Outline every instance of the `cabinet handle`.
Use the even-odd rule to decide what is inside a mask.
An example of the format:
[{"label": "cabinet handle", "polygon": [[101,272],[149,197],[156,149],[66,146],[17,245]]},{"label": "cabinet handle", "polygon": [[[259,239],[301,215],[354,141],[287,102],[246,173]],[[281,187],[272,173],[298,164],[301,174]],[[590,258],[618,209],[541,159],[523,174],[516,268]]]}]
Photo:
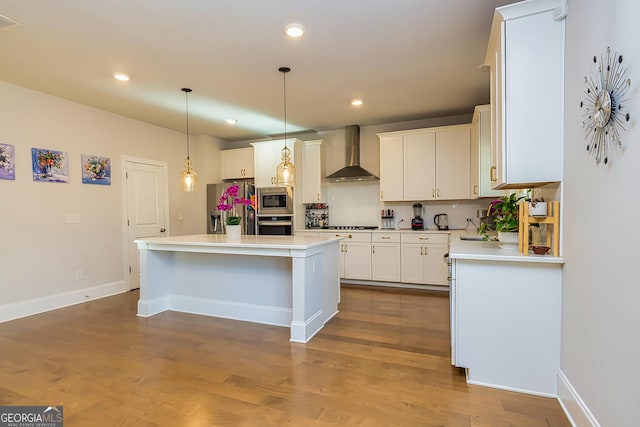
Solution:
[{"label": "cabinet handle", "polygon": [[348,236],[349,239],[353,237],[352,236],[350,233]]},{"label": "cabinet handle", "polygon": [[432,189],[432,197],[435,198],[435,189]]},{"label": "cabinet handle", "polygon": [[380,199],[383,200],[384,199],[383,192],[384,191],[380,191]]},{"label": "cabinet handle", "polygon": [[420,246],[421,252],[420,254],[422,257],[423,253],[423,249],[425,248],[421,247]]},{"label": "cabinet handle", "polygon": [[375,245],[372,245],[372,253],[375,254]]},{"label": "cabinet handle", "polygon": [[473,193],[474,195],[478,195],[478,186],[476,185],[474,185],[473,189]]},{"label": "cabinet handle", "polygon": [[320,201],[320,193],[318,193],[317,196],[317,201]]},{"label": "cabinet handle", "polygon": [[390,239],[390,236],[381,236],[381,239]]},{"label": "cabinet handle", "polygon": [[424,255],[427,256],[428,254],[427,247],[424,247]]},{"label": "cabinet handle", "polygon": [[498,179],[495,177],[496,167],[497,166],[491,166],[490,169],[490,181],[494,182]]},{"label": "cabinet handle", "polygon": [[441,190],[437,189],[436,194],[437,194],[437,198],[440,198],[440,191]]},{"label": "cabinet handle", "polygon": [[347,253],[348,251],[347,250],[347,246],[345,243],[344,248],[344,252]]},{"label": "cabinet handle", "polygon": [[429,240],[429,238],[427,237],[419,237],[419,240]]},{"label": "cabinet handle", "polygon": [[336,234],[336,237],[340,237],[340,235],[338,234]]}]

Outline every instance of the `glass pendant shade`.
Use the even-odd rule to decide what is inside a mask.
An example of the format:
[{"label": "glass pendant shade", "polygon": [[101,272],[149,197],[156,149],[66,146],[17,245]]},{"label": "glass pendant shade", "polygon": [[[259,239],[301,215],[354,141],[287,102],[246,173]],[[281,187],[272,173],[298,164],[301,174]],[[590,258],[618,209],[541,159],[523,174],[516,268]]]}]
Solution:
[{"label": "glass pendant shade", "polygon": [[282,154],[282,162],[277,165],[276,170],[276,185],[288,187],[295,185],[295,167],[290,157],[291,152],[287,145],[287,119],[286,96],[286,73],[291,71],[289,67],[281,67],[277,70],[283,74],[283,87],[284,121],[284,146],[281,152]]},{"label": "glass pendant shade", "polygon": [[293,186],[295,183],[295,165],[291,162],[290,155],[290,150],[286,145],[282,150],[282,162],[277,165],[276,175],[277,185],[282,186]]},{"label": "glass pendant shade", "polygon": [[184,164],[184,170],[182,173],[183,191],[188,192],[192,192],[197,191],[198,187],[198,180],[197,173],[193,170],[191,158],[186,158]]}]

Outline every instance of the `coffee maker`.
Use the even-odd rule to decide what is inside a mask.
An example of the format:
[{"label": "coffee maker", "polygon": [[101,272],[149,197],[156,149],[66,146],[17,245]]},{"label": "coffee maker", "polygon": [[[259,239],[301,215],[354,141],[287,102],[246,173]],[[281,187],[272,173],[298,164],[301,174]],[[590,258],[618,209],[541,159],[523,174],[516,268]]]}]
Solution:
[{"label": "coffee maker", "polygon": [[413,208],[414,216],[411,221],[411,229],[414,230],[422,230],[424,227],[424,222],[421,216],[422,214],[422,209],[423,205],[420,203],[415,203],[414,205],[413,203]]}]

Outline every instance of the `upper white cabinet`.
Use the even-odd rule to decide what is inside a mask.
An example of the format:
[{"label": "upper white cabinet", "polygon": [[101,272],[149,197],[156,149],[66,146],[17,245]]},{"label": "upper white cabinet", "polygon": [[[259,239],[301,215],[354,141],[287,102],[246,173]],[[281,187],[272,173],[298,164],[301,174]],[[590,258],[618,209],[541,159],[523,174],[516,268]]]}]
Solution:
[{"label": "upper white cabinet", "polygon": [[254,176],[254,162],[253,147],[246,148],[235,149],[227,150],[220,151],[221,159],[221,176],[223,180],[253,178]]},{"label": "upper white cabinet", "polygon": [[378,134],[380,141],[380,200],[385,201],[396,201],[464,199],[469,199],[470,165],[470,147],[471,125],[449,126]]},{"label": "upper white cabinet", "polygon": [[533,0],[497,8],[495,12],[485,62],[490,69],[491,128],[492,140],[491,167],[492,188],[525,188],[562,180],[563,149],[564,49],[564,19],[566,12],[566,2],[562,0]]},{"label": "upper white cabinet", "polygon": [[404,199],[403,192],[404,185],[403,172],[403,135],[387,135],[379,134],[380,144],[380,200],[385,201],[398,201]]},{"label": "upper white cabinet", "polygon": [[488,197],[499,197],[505,195],[508,191],[500,190],[493,190],[491,187],[491,105],[482,105],[475,107],[472,123],[471,158],[471,163],[470,167],[471,175],[471,181],[470,194],[471,198]]},{"label": "upper white cabinet", "polygon": [[[277,140],[275,141],[267,141],[250,143],[253,147],[254,163],[254,180],[256,188],[273,187],[277,187],[276,174],[277,165],[281,162],[281,152],[285,144],[285,140]],[[286,140],[287,147],[291,150],[291,159],[295,159],[295,143],[300,141],[293,138]]]},{"label": "upper white cabinet", "polygon": [[300,203],[325,203],[325,186],[323,179],[325,174],[324,161],[324,147],[321,140],[313,140],[311,141],[300,141],[296,146],[296,183],[297,191],[296,195]]}]

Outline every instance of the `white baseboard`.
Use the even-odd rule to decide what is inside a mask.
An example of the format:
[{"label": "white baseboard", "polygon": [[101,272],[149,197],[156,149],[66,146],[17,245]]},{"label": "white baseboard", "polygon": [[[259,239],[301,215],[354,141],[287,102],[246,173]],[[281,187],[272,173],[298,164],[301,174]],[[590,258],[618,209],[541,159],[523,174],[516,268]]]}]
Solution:
[{"label": "white baseboard", "polygon": [[129,291],[126,281],[118,281],[97,286],[48,296],[25,301],[8,304],[0,306],[0,323],[49,311],[69,306],[102,298]]},{"label": "white baseboard", "polygon": [[175,295],[170,297],[169,310],[184,312],[223,318],[253,322],[286,327],[290,327],[292,319],[292,309],[226,301],[206,298],[200,298]]},{"label": "white baseboard", "polygon": [[575,427],[600,427],[600,425],[587,406],[563,372],[559,370],[558,377],[558,400],[563,410],[571,423]]},{"label": "white baseboard", "polygon": [[393,282],[379,281],[359,280],[353,279],[340,279],[340,282],[344,284],[362,285],[369,286],[389,287],[410,289],[431,290],[449,292],[449,286],[447,285],[414,284],[406,283]]}]

